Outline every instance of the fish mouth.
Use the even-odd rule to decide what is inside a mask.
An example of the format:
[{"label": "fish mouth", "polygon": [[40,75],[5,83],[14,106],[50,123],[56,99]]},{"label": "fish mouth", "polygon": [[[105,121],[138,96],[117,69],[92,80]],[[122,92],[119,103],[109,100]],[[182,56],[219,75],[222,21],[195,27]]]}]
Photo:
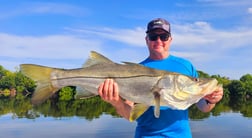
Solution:
[{"label": "fish mouth", "polygon": [[218,82],[215,78],[203,78],[205,79],[200,79],[198,83],[198,84],[204,91],[211,92],[215,90],[217,88]]}]

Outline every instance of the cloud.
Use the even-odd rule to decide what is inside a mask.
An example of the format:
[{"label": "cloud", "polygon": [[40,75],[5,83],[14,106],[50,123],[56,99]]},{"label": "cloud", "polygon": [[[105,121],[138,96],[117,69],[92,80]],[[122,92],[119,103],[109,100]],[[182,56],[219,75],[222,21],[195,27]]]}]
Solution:
[{"label": "cloud", "polygon": [[119,42],[124,43],[131,45],[143,47],[145,46],[145,41],[144,39],[145,35],[145,31],[142,27],[138,27],[134,29],[125,29],[107,28],[90,28],[90,27],[87,29],[78,29],[66,28],[67,30],[80,33],[81,34],[86,36],[90,35],[94,36],[98,37],[97,36]]},{"label": "cloud", "polygon": [[81,37],[76,36],[72,35],[59,35],[37,36],[23,36],[0,33],[1,50],[0,61],[0,65],[9,70],[14,71],[18,68],[19,64],[27,63],[34,64],[39,64],[47,66],[57,67],[64,68],[72,68],[81,67],[87,58],[89,54],[89,52],[93,50],[98,52],[103,53],[104,46],[102,46],[102,41],[98,41],[94,39],[90,39],[86,40]]},{"label": "cloud", "polygon": [[[199,21],[189,24],[173,24],[172,27],[173,44],[179,49],[192,50],[204,50],[209,49],[206,47],[212,48],[212,46],[218,46],[218,49],[233,49],[247,47],[252,44],[251,39],[252,33],[252,29],[248,28],[233,28],[229,30],[225,30],[217,29],[213,28],[208,22]],[[128,29],[104,28],[98,28],[78,29],[66,28],[66,29],[75,33],[78,33],[84,36],[88,36],[91,38],[99,38],[97,39],[103,38],[122,43],[124,43],[131,46],[135,46],[144,47],[146,46],[144,38],[145,36],[145,32],[144,27],[136,27],[138,28]]]},{"label": "cloud", "polygon": [[25,3],[25,2],[23,3],[12,5],[7,9],[6,7],[1,10],[3,12],[0,12],[0,19],[7,18],[9,18],[24,15],[34,15],[51,14],[55,14],[71,16],[81,16],[89,14],[89,11],[83,7],[81,8],[78,7],[73,5],[61,3],[43,2],[33,2]]},{"label": "cloud", "polygon": [[211,4],[215,6],[224,6],[222,7],[227,6],[236,6],[234,7],[239,6],[246,6],[251,4],[251,1],[249,0],[241,0],[238,2],[235,0],[228,0],[230,1],[224,0],[198,0],[196,1],[208,4]]},{"label": "cloud", "polygon": [[252,14],[252,8],[248,8],[248,13],[251,14]]},{"label": "cloud", "polygon": [[251,40],[252,33],[252,29],[248,28],[234,28],[231,30],[218,30],[213,28],[206,22],[196,22],[192,24],[189,24],[173,25],[174,39],[174,44],[184,48],[186,49],[190,49],[201,48],[205,46],[218,46],[218,49],[226,49],[239,48],[246,47],[252,44],[250,40]]},{"label": "cloud", "polygon": [[71,59],[82,58],[85,52],[87,54],[90,50],[95,49],[100,49],[100,45],[99,41],[88,41],[78,37],[70,35],[52,35],[39,37],[31,36],[20,36],[1,33],[0,32],[0,37],[2,53],[1,56],[3,56],[13,58],[37,58],[58,59],[66,57]]}]

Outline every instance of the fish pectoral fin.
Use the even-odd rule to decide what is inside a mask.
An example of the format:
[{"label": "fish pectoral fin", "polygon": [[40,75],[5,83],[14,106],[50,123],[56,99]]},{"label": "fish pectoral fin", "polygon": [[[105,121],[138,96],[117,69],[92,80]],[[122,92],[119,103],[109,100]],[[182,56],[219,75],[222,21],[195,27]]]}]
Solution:
[{"label": "fish pectoral fin", "polygon": [[154,116],[157,118],[159,118],[160,114],[160,94],[157,92],[155,92],[154,95],[155,104],[154,111]]},{"label": "fish pectoral fin", "polygon": [[96,96],[97,95],[89,91],[85,88],[81,86],[76,86],[76,90],[75,99],[84,99]]},{"label": "fish pectoral fin", "polygon": [[149,107],[148,105],[142,104],[135,104],[133,108],[130,113],[129,121],[132,122],[141,116]]}]

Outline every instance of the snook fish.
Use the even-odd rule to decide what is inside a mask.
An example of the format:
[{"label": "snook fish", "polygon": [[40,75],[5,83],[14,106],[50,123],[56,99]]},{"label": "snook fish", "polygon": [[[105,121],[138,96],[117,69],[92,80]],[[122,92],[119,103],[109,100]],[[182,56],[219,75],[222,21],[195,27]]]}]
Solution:
[{"label": "snook fish", "polygon": [[118,83],[119,89],[119,94],[122,98],[139,104],[136,104],[131,113],[130,122],[136,119],[150,106],[155,106],[154,116],[159,117],[159,106],[167,106],[171,108],[182,110],[186,109],[193,104],[197,102],[206,95],[209,94],[219,87],[217,80],[213,78],[208,78],[196,79],[181,74],[159,70],[153,69],[134,63],[125,62],[122,64],[115,63],[97,52],[92,51],[89,58],[84,65],[83,68],[71,69],[65,69],[53,68],[31,64],[21,64],[20,67],[21,72],[26,76],[36,81],[37,85],[32,97],[32,104],[40,104],[51,96],[61,88],[67,86],[77,86],[76,98],[87,98],[98,95],[98,87],[105,79],[110,78],[114,79]]}]

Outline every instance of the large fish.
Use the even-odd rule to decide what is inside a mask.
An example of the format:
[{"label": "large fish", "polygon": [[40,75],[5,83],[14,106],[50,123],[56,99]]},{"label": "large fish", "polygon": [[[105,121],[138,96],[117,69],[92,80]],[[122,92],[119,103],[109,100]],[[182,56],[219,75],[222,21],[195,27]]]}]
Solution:
[{"label": "large fish", "polygon": [[92,51],[89,58],[83,68],[71,69],[65,69],[53,68],[31,64],[21,64],[20,69],[23,74],[37,82],[37,86],[33,95],[32,100],[32,104],[40,104],[61,88],[67,86],[77,86],[76,98],[86,98],[98,95],[98,87],[105,79],[110,78],[114,79],[118,83],[119,89],[119,94],[122,98],[140,104],[136,104],[131,113],[130,121],[132,121],[139,117],[149,106],[155,106],[154,114],[158,119],[159,115],[159,106],[168,106],[172,108],[182,110],[186,109],[193,104],[197,102],[206,95],[209,94],[219,87],[217,80],[213,78],[197,79],[186,76],[181,74],[159,70],[149,68],[138,64],[126,62],[122,64],[115,63],[102,55]]}]

